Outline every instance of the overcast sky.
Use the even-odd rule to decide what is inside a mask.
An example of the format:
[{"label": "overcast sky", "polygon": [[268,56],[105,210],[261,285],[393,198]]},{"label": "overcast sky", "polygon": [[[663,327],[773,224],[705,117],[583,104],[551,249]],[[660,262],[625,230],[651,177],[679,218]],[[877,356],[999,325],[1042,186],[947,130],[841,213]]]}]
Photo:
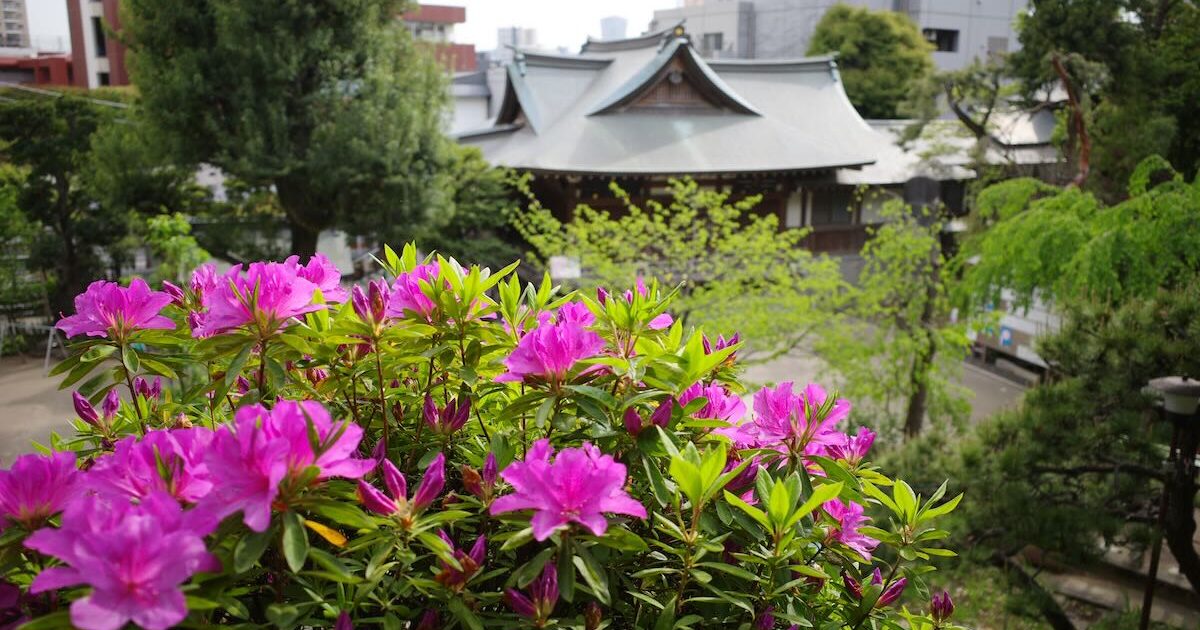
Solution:
[{"label": "overcast sky", "polygon": [[[496,32],[499,27],[518,26],[537,29],[539,45],[552,49],[562,46],[575,52],[588,36],[600,36],[600,18],[612,15],[624,16],[628,21],[628,35],[637,35],[645,30],[655,9],[676,7],[680,0],[442,0],[442,4],[465,6],[467,10],[467,23],[456,26],[455,38],[459,43],[474,43],[478,50],[490,50],[496,46]],[[43,47],[53,47],[59,42],[69,47],[69,31],[64,0],[27,0],[31,35],[35,43]]]}]

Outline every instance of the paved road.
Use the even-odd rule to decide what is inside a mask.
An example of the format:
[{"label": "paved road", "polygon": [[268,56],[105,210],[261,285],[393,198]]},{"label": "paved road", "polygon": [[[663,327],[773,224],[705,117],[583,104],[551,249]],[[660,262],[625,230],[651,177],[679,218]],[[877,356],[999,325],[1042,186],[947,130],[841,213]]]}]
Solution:
[{"label": "paved road", "polygon": [[[0,465],[7,466],[16,455],[29,451],[31,442],[47,440],[52,430],[69,431],[68,421],[74,416],[69,391],[57,391],[58,377],[50,378],[44,376],[41,359],[8,358],[0,359]],[[977,421],[999,410],[1016,404],[1024,390],[1020,385],[968,364],[964,366],[961,383],[974,392],[972,420]],[[747,379],[759,383],[771,383],[789,380],[800,382],[822,382],[819,364],[811,358],[789,355],[766,364],[753,366],[747,372]]]},{"label": "paved road", "polygon": [[75,416],[69,391],[56,390],[60,377],[48,378],[42,369],[42,360],[7,357],[0,361],[0,465],[7,467],[16,455],[32,450],[30,445],[34,440],[45,443],[53,429],[63,433],[70,429],[69,420]]},{"label": "paved road", "polygon": [[[972,407],[971,422],[975,423],[1003,409],[1011,408],[1019,402],[1025,390],[1024,386],[969,363],[964,363],[959,383],[975,394],[970,401]],[[751,382],[762,384],[772,384],[784,381],[828,383],[830,379],[822,377],[821,363],[810,355],[788,355],[764,364],[754,365],[747,370],[746,377]]]}]

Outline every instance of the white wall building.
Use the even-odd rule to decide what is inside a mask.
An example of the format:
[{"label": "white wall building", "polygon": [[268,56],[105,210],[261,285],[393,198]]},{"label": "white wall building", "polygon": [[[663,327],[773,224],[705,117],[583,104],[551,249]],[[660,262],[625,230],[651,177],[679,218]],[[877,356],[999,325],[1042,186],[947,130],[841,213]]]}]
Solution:
[{"label": "white wall building", "polygon": [[30,47],[29,25],[26,10],[26,0],[0,0],[0,46],[21,48]]},{"label": "white wall building", "polygon": [[703,54],[710,58],[796,58],[805,56],[816,25],[830,7],[840,3],[880,10],[889,10],[907,13],[936,47],[933,57],[935,64],[942,70],[959,69],[988,54],[1010,52],[1018,47],[1015,23],[1018,15],[1027,10],[1028,0],[694,0],[679,8],[656,11],[650,30],[669,27],[683,20]]},{"label": "white wall building", "polygon": [[601,39],[608,40],[623,39],[626,37],[628,22],[626,18],[619,16],[610,16],[600,19],[601,31]]}]

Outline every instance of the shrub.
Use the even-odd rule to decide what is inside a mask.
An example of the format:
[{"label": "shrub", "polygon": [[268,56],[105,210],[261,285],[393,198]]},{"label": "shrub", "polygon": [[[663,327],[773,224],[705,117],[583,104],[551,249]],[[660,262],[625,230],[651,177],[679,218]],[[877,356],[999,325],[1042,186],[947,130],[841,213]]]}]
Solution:
[{"label": "shrub", "polygon": [[[254,263],[219,275],[210,266],[198,269],[188,287],[96,282],[76,299],[77,312],[58,324],[76,340],[71,357],[56,368],[66,388],[78,385],[76,433],[0,472],[0,556],[5,619],[33,618],[32,627],[119,628],[131,621],[150,630],[174,626],[439,628],[444,627],[706,628],[843,627],[944,627],[953,605],[941,595],[929,617],[892,608],[904,588],[927,592],[931,557],[948,555],[930,521],[953,510],[960,498],[919,497],[902,481],[892,481],[865,460],[874,434],[838,432],[851,404],[812,384],[795,391],[790,383],[757,392],[748,415],[738,379],[738,343],[713,342],[670,316],[671,292],[640,282],[632,289],[562,295],[549,281],[521,287],[512,265],[494,273],[437,256],[420,260],[411,246],[383,261],[394,278],[345,291],[329,261]],[[870,526],[863,507],[890,514]]]}]

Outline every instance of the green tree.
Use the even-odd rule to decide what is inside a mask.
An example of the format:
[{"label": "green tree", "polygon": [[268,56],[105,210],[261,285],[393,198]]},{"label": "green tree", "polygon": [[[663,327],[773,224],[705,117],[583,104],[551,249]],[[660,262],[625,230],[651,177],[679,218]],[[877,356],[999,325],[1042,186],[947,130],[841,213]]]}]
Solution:
[{"label": "green tree", "polygon": [[525,250],[520,235],[512,225],[512,211],[516,204],[510,173],[506,170],[487,164],[478,148],[456,145],[449,153],[448,177],[452,193],[446,211],[438,214],[425,228],[416,243],[426,250],[436,250],[462,261],[472,261],[498,270],[521,257]]},{"label": "green tree", "polygon": [[392,239],[411,234],[430,210],[444,206],[443,153],[446,141],[440,132],[446,94],[441,73],[428,54],[416,45],[398,18],[407,4],[398,0],[338,0],[267,2],[256,0],[129,0],[124,3],[124,35],[132,46],[132,75],[151,121],[167,134],[171,147],[190,163],[207,162],[255,187],[273,186],[290,226],[294,253],[312,255],[320,231],[337,227]]},{"label": "green tree", "polygon": [[[1012,55],[1013,71],[1029,95],[1063,79],[1077,88],[1095,149],[1091,162],[1094,188],[1111,201],[1124,196],[1124,183],[1142,159],[1159,152],[1184,173],[1193,174],[1200,166],[1200,6],[1189,0],[1038,0],[1029,14],[1022,17],[1019,26],[1021,49]],[[1056,69],[1055,60],[1080,60]]]},{"label": "green tree", "polygon": [[954,383],[969,344],[963,325],[950,321],[949,279],[943,269],[946,264],[943,239],[944,220],[939,208],[914,208],[894,199],[883,204],[881,214],[885,222],[873,230],[861,253],[865,264],[846,301],[845,316],[823,329],[815,350],[834,369],[840,389],[883,428],[901,428],[905,437],[915,437],[922,432],[926,417],[936,422],[963,421],[970,411],[963,388]]},{"label": "green tree", "polygon": [[780,230],[776,215],[752,212],[761,198],[755,196],[734,200],[726,193],[700,187],[693,181],[671,181],[671,202],[664,204],[650,199],[641,207],[615,185],[612,191],[624,203],[624,211],[616,215],[584,205],[575,208],[573,220],[564,224],[535,202],[515,215],[515,225],[543,261],[560,254],[577,258],[583,271],[582,287],[589,290],[601,285],[615,291],[631,287],[639,276],[654,277],[669,286],[681,285],[674,314],[712,334],[739,334],[750,342],[759,361],[783,354],[809,341],[837,315],[848,288],[834,259],[815,256],[801,245],[809,230]]},{"label": "green tree", "polygon": [[57,280],[50,305],[55,309],[68,307],[72,297],[83,289],[105,267],[104,248],[120,239],[129,230],[125,215],[100,204],[84,185],[83,178],[90,162],[92,137],[112,114],[76,97],[13,101],[0,107],[0,138],[5,139],[4,158],[28,171],[18,194],[18,204],[27,219],[42,228],[31,244],[31,263],[34,267],[53,271]]},{"label": "green tree", "polygon": [[913,21],[905,14],[889,11],[876,11],[839,4],[830,8],[816,26],[807,52],[811,55],[837,53],[838,68],[850,100],[864,117],[885,119],[898,118],[911,87],[932,71],[931,46],[924,38]]},{"label": "green tree", "polygon": [[[1020,409],[984,424],[958,451],[959,464],[971,473],[960,478],[974,498],[967,514],[976,533],[987,531],[993,546],[1011,551],[1029,543],[1075,557],[1097,554],[1099,541],[1143,540],[1147,531],[1129,525],[1153,522],[1165,479],[1162,461],[1168,429],[1152,419],[1150,399],[1142,391],[1149,379],[1167,375],[1200,376],[1200,205],[1200,178],[1188,182],[1161,159],[1149,159],[1134,171],[1126,200],[1110,207],[1088,192],[1072,188],[1060,190],[1023,180],[996,185],[979,196],[979,207],[989,226],[964,244],[964,257],[977,262],[964,266],[963,305],[979,305],[995,298],[1001,288],[1013,290],[1017,307],[1037,297],[1050,300],[1065,320],[1062,329],[1039,342],[1038,350],[1050,366],[1049,382],[1030,391]],[[1194,546],[1196,483],[1191,480],[1171,483],[1173,509],[1167,511],[1166,542],[1194,589],[1200,592],[1200,558]]]}]

